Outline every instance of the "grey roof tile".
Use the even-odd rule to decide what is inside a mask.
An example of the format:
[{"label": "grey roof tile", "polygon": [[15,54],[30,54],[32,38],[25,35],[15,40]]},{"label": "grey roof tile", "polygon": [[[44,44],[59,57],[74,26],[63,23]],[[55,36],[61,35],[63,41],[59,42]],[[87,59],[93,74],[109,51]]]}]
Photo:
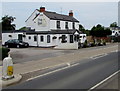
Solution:
[{"label": "grey roof tile", "polygon": [[[53,20],[58,20],[67,21],[76,22],[80,22],[72,16],[67,15],[59,14],[55,12],[46,11],[44,12],[43,12],[47,17]],[[39,10],[38,9],[38,11],[39,11]]]}]

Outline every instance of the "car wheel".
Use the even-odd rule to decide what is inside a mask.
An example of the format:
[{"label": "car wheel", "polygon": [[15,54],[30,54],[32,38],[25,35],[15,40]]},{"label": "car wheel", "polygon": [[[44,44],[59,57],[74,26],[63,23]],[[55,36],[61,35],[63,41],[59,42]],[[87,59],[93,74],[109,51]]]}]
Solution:
[{"label": "car wheel", "polygon": [[4,46],[7,48],[10,46],[6,45]]},{"label": "car wheel", "polygon": [[27,44],[27,47],[29,47],[29,44]]},{"label": "car wheel", "polygon": [[17,45],[17,48],[20,48],[20,45]]}]

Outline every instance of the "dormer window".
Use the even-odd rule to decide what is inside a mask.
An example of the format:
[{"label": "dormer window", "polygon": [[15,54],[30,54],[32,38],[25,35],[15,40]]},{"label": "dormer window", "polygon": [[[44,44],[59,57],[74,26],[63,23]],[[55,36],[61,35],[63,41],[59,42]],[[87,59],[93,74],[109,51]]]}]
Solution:
[{"label": "dormer window", "polygon": [[58,30],[59,28],[60,30],[60,21],[57,21],[56,25]]},{"label": "dormer window", "polygon": [[65,29],[68,29],[68,22],[65,22]]}]

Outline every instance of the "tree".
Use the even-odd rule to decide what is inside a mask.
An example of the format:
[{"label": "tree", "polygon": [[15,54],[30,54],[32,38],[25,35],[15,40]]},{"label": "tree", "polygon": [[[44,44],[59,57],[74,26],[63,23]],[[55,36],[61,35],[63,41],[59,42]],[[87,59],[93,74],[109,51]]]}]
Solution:
[{"label": "tree", "polygon": [[2,17],[2,23],[1,21],[2,27],[2,29],[3,31],[8,30],[15,30],[16,25],[11,23],[13,23],[13,22],[16,18],[11,16],[5,15],[6,16]]},{"label": "tree", "polygon": [[79,26],[79,30],[83,32],[84,30],[85,32],[85,28],[80,24]]},{"label": "tree", "polygon": [[89,30],[85,30],[85,29],[80,23],[79,28],[79,30],[83,33],[87,34],[88,37],[89,35],[90,30],[89,32]]},{"label": "tree", "polygon": [[29,30],[29,28],[25,27],[23,27],[18,30]]},{"label": "tree", "polygon": [[114,23],[110,24],[110,27],[118,27],[117,22],[113,22]]},{"label": "tree", "polygon": [[111,33],[112,33],[110,29],[108,28],[105,29],[102,25],[98,24],[97,26],[93,26],[93,27],[90,32],[90,34],[94,37],[106,37],[107,35],[111,35]]}]

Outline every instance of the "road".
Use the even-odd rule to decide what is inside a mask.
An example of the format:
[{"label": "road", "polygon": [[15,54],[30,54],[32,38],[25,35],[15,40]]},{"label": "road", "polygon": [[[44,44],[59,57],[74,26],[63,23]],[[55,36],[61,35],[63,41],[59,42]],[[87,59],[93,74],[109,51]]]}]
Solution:
[{"label": "road", "polygon": [[90,89],[90,88],[104,79],[118,70],[118,53],[116,52],[111,52],[113,53],[108,53],[108,54],[104,56],[96,57],[85,60],[85,62],[81,63],[79,62],[75,64],[71,65],[68,65],[68,66],[58,70],[50,72],[40,76],[27,81],[23,83],[18,84],[13,86],[9,86],[9,87],[3,89]]}]

